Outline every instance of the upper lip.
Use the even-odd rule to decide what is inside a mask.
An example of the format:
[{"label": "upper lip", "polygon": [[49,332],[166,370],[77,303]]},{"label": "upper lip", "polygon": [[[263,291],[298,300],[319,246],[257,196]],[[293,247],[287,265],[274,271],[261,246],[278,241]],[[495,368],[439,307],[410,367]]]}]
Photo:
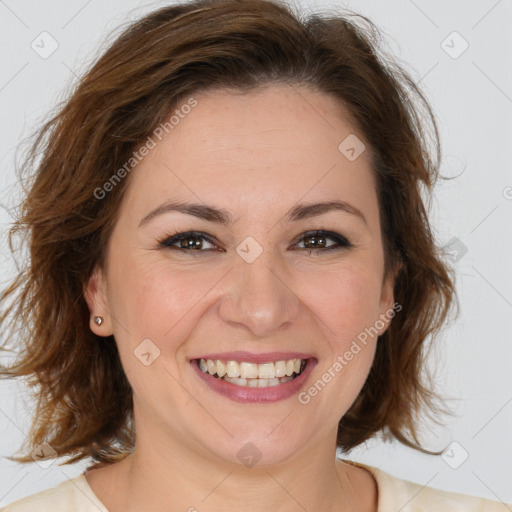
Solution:
[{"label": "upper lip", "polygon": [[245,351],[236,351],[234,352],[212,353],[199,356],[200,357],[191,358],[192,360],[199,359],[207,360],[208,359],[215,360],[232,361],[254,363],[260,363],[273,362],[282,360],[299,359],[309,359],[314,357],[310,354],[295,352],[281,352],[253,353]]}]

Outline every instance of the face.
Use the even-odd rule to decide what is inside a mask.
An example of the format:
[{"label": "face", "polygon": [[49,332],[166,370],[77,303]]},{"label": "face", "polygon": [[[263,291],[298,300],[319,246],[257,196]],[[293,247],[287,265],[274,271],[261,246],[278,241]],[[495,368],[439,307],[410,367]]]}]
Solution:
[{"label": "face", "polygon": [[[208,456],[239,464],[244,451],[257,450],[262,463],[280,463],[324,443],[332,450],[338,422],[356,398],[371,368],[378,336],[386,330],[393,301],[391,278],[384,279],[384,260],[376,188],[365,140],[348,122],[339,104],[330,96],[301,87],[274,85],[246,94],[217,90],[195,95],[197,105],[164,136],[134,170],[109,243],[105,268],[97,268],[85,292],[92,315],[104,315],[103,326],[90,325],[99,336],[114,335],[125,372],[133,390],[138,443],[149,437]],[[173,203],[198,207],[173,209]],[[219,378],[226,370],[234,382]]]}]

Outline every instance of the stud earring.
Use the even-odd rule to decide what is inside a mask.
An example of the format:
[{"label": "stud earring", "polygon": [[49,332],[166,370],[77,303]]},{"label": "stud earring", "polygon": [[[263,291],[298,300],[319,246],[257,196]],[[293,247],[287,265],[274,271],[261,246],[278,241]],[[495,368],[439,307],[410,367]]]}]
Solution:
[{"label": "stud earring", "polygon": [[103,321],[103,317],[99,316],[95,316],[94,318],[94,322],[99,326],[102,325]]}]

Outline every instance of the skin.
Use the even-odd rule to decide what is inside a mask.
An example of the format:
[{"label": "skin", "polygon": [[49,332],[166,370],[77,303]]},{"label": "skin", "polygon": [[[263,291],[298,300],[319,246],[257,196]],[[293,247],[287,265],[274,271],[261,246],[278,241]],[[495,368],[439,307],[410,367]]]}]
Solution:
[{"label": "skin", "polygon": [[[370,370],[378,340],[376,336],[305,406],[296,397],[268,404],[241,404],[211,391],[193,371],[188,359],[216,351],[246,350],[252,352],[299,351],[314,355],[318,361],[304,389],[318,380],[354,340],[393,307],[393,279],[384,275],[384,259],[374,175],[371,168],[369,146],[355,161],[349,161],[337,147],[351,133],[364,141],[334,98],[301,86],[273,85],[245,94],[216,90],[195,95],[198,105],[146,156],[133,172],[108,247],[106,268],[97,268],[85,291],[91,314],[105,317],[100,327],[91,320],[90,328],[101,337],[114,334],[124,369],[133,390],[137,442],[135,451],[120,463],[88,471],[85,476],[94,492],[111,512],[173,510],[224,511],[245,508],[254,512],[271,510],[376,511],[378,490],[371,474],[363,468],[335,461],[337,423],[355,400]],[[178,212],[167,212],[138,227],[142,217],[169,200],[204,203],[229,211],[235,222],[225,226]],[[298,203],[343,200],[360,210],[366,220],[348,212],[336,211],[289,223],[284,214]],[[348,239],[353,246],[328,252],[304,250],[303,233],[314,229],[334,231]],[[207,233],[215,245],[203,241],[203,251],[182,252],[158,245],[170,235],[191,230]],[[254,238],[264,250],[254,262],[248,264],[235,250],[247,236]],[[151,339],[161,354],[147,367],[132,353],[144,339]],[[238,459],[237,452],[250,441],[262,455],[258,463],[249,469]],[[380,335],[390,323],[385,319]]]}]

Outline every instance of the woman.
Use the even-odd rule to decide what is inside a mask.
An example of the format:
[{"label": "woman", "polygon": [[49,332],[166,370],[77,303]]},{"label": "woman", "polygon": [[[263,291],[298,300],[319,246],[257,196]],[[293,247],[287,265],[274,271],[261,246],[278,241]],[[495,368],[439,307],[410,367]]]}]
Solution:
[{"label": "woman", "polygon": [[41,389],[30,439],[31,452],[13,459],[24,463],[54,455],[69,457],[68,464],[89,456],[94,464],[80,477],[6,507],[6,512],[39,511],[239,510],[406,511],[434,510],[499,511],[504,504],[418,486],[366,466],[335,459],[336,446],[347,452],[379,432],[420,450],[414,418],[424,409],[435,413],[435,394],[422,382],[426,338],[444,325],[454,298],[453,276],[438,255],[420,193],[422,186],[431,189],[437,176],[437,157],[427,151],[427,135],[415,98],[431,118],[435,145],[439,139],[429,106],[410,78],[398,67],[379,57],[372,41],[377,33],[366,19],[366,31],[347,18],[316,16],[304,21],[284,5],[264,0],[202,0],[161,9],[130,26],[92,67],[58,115],[45,126],[30,155],[44,150],[14,231],[27,230],[31,254],[30,266],[2,295],[13,302],[2,318],[30,328],[23,339],[26,350],[13,367],[3,369],[3,376],[27,376]]}]

